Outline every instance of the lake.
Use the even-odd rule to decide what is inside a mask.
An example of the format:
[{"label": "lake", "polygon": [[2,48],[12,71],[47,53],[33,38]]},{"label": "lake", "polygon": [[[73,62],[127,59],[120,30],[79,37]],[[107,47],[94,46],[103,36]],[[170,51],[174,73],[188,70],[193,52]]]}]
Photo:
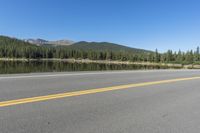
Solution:
[{"label": "lake", "polygon": [[56,72],[75,71],[93,71],[112,70],[134,70],[153,69],[165,69],[168,67],[164,66],[157,66],[139,65],[135,65],[117,64],[109,64],[91,63],[76,63],[57,61],[14,61],[0,61],[0,74],[8,74],[23,73],[27,73],[46,72]]}]

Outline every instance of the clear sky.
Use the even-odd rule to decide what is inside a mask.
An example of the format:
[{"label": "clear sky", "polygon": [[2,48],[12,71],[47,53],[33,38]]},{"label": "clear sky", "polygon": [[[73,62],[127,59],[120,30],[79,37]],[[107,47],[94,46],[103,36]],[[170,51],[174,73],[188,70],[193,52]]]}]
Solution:
[{"label": "clear sky", "polygon": [[77,41],[85,40],[86,41],[106,41],[113,42],[133,47],[153,50],[157,49],[162,52],[170,49],[175,50],[182,49],[180,50],[195,49],[200,43],[200,0],[122,0],[0,0],[0,34],[20,38],[39,38],[51,40],[64,39],[69,39]]}]

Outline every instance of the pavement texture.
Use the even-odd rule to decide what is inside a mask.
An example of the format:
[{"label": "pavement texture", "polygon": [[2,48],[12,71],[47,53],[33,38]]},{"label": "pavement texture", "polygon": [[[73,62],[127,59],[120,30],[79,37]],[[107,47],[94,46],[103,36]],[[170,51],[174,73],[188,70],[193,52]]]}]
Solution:
[{"label": "pavement texture", "polygon": [[[168,83],[131,88],[120,90],[63,98],[31,103],[15,105],[6,107],[0,107],[0,133],[162,133],[198,133],[200,130],[199,122],[200,124],[200,79],[193,79],[195,80],[190,80]],[[200,70],[152,70],[150,71],[119,71],[85,72],[59,73],[43,73],[27,74],[5,75],[0,75],[0,102],[24,98],[77,91],[84,90],[106,87],[140,83],[155,81],[159,81],[171,79],[196,77],[200,76]]]}]

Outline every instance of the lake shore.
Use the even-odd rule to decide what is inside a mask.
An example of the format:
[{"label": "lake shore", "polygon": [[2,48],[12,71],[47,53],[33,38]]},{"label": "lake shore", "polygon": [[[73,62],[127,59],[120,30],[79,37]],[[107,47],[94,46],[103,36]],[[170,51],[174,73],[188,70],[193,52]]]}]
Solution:
[{"label": "lake shore", "polygon": [[138,65],[155,66],[159,66],[172,68],[181,69],[200,69],[200,65],[195,65],[191,64],[187,65],[178,64],[168,63],[161,63],[145,62],[137,62],[125,61],[103,60],[97,60],[81,59],[60,59],[56,58],[48,59],[34,59],[18,58],[0,58],[0,61],[20,61],[24,62],[33,61],[59,61],[63,62],[78,63],[91,63],[108,64],[117,64],[115,65],[119,64],[132,65]]}]

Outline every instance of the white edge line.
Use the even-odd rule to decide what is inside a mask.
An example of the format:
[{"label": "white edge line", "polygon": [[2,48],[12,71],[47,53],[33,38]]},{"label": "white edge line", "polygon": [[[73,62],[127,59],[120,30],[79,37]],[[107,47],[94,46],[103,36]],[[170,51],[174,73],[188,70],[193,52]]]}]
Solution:
[{"label": "white edge line", "polygon": [[66,74],[56,74],[44,75],[46,74],[42,75],[32,75],[28,76],[30,75],[20,76],[5,77],[0,77],[0,79],[14,79],[29,78],[37,78],[52,77],[57,77],[70,76],[74,76],[89,75],[96,75],[111,74],[125,73],[129,73],[132,71],[121,71],[119,72],[97,72],[83,73],[72,73],[68,74],[70,73]]},{"label": "white edge line", "polygon": [[[97,75],[110,74],[114,74],[127,73],[131,73],[146,72],[158,72],[162,71],[165,72],[169,72],[169,69],[168,71],[166,70],[141,70],[137,71],[120,71],[116,72],[118,71],[101,72],[97,72],[83,73],[74,73],[60,74],[56,74],[44,75],[46,74],[42,75],[32,75],[28,76],[30,75],[20,76],[4,77],[0,77],[0,80],[5,79],[16,79],[31,78],[39,78],[52,77],[56,77],[71,76],[75,76],[90,75]],[[175,70],[170,70],[173,71]]]}]

